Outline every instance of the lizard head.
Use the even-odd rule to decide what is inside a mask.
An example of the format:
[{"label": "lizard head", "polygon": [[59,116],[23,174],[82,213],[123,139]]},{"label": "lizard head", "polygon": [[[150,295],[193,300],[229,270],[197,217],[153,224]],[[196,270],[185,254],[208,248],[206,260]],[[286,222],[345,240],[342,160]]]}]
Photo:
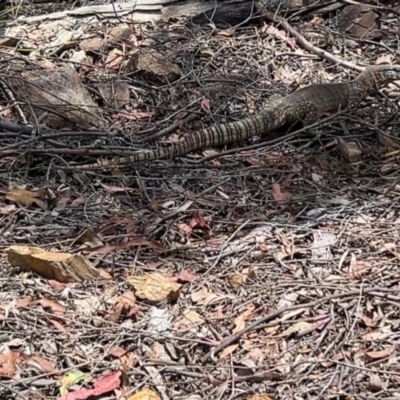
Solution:
[{"label": "lizard head", "polygon": [[365,69],[356,79],[361,85],[365,94],[370,94],[374,93],[388,84],[392,82],[400,79],[400,65],[386,65],[382,64],[382,65],[373,66]]},{"label": "lizard head", "polygon": [[400,65],[380,65],[373,68],[376,75],[376,79],[379,86],[382,87],[393,81],[400,80]]}]

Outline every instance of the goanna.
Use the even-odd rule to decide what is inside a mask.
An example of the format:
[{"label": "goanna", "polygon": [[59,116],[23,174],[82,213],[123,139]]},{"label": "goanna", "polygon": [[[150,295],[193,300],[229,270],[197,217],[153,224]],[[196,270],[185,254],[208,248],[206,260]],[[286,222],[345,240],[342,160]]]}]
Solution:
[{"label": "goanna", "polygon": [[182,142],[168,147],[139,153],[131,156],[121,157],[111,160],[99,160],[94,163],[79,165],[73,165],[64,169],[77,170],[85,170],[106,169],[125,166],[163,158],[172,159],[199,149],[204,149],[247,140],[253,137],[261,137],[272,131],[287,125],[291,125],[301,122],[304,127],[315,122],[328,112],[335,112],[348,108],[356,110],[367,96],[374,94],[389,83],[400,79],[400,65],[380,65],[367,68],[351,81],[338,83],[315,84],[303,88],[285,97],[274,100],[270,106],[260,114],[237,121],[213,126],[190,135]]}]

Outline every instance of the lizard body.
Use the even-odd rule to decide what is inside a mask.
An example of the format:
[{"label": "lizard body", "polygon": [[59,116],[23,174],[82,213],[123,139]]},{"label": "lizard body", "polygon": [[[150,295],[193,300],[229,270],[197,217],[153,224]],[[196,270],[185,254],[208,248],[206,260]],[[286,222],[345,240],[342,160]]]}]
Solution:
[{"label": "lizard body", "polygon": [[294,92],[285,97],[273,101],[273,104],[264,111],[254,116],[237,121],[219,125],[215,125],[197,132],[189,136],[181,143],[167,147],[111,160],[99,161],[95,163],[80,165],[74,165],[66,169],[74,170],[88,170],[118,167],[125,165],[165,158],[171,159],[199,149],[203,149],[247,140],[252,137],[261,136],[287,125],[292,125],[300,122],[305,126],[315,122],[328,112],[336,112],[344,108],[356,109],[366,97],[375,93],[390,82],[400,79],[400,65],[381,65],[371,67],[363,71],[354,79],[349,82],[317,84],[308,86]]}]

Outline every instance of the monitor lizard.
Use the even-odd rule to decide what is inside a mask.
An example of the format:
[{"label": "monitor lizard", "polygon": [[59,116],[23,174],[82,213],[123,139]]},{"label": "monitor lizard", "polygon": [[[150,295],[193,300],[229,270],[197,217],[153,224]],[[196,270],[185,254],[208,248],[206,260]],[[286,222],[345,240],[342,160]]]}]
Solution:
[{"label": "monitor lizard", "polygon": [[265,110],[257,115],[232,122],[213,126],[197,132],[185,138],[183,142],[167,147],[109,160],[99,160],[94,163],[68,166],[61,169],[84,171],[128,166],[132,164],[164,158],[172,159],[193,151],[247,140],[253,137],[262,136],[279,128],[299,122],[306,126],[315,122],[328,112],[336,112],[345,108],[354,109],[360,107],[360,103],[368,96],[377,92],[383,87],[396,80],[400,80],[400,65],[379,65],[367,68],[354,79],[348,82],[315,84],[307,86],[279,99],[275,98]]}]

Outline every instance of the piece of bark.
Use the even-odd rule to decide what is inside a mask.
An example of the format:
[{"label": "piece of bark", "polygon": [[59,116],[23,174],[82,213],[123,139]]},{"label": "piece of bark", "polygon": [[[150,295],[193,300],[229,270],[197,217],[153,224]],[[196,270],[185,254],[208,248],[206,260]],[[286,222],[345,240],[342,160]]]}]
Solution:
[{"label": "piece of bark", "polygon": [[65,128],[72,129],[77,126],[87,130],[93,126],[99,128],[104,125],[98,106],[91,97],[89,93],[82,83],[78,74],[75,70],[69,67],[29,71],[21,72],[20,77],[15,76],[10,79],[10,85],[13,89],[17,99],[25,103],[23,107],[29,121],[34,124],[39,120],[51,128],[60,129]]}]

